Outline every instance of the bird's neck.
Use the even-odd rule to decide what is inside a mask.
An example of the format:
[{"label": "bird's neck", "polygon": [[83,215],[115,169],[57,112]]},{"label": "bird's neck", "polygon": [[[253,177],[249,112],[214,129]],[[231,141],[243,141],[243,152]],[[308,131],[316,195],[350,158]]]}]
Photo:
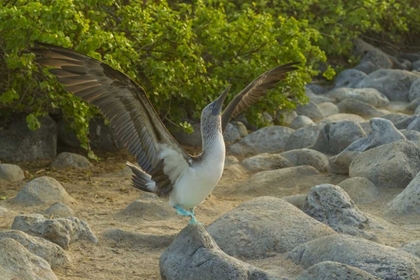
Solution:
[{"label": "bird's neck", "polygon": [[221,123],[220,117],[217,121],[209,121],[201,123],[202,145],[202,157],[206,157],[207,155],[216,156],[219,154],[225,154],[225,146],[222,132]]}]

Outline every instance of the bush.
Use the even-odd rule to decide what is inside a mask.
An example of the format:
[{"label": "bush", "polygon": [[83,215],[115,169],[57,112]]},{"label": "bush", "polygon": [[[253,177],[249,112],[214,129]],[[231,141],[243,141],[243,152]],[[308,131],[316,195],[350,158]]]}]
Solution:
[{"label": "bush", "polygon": [[261,124],[263,111],[274,112],[279,109],[293,107],[298,103],[305,102],[304,85],[316,71],[317,64],[326,60],[324,53],[314,44],[319,37],[319,33],[308,25],[308,21],[295,19],[284,15],[276,17],[266,13],[256,13],[250,8],[227,14],[223,5],[204,4],[201,0],[191,4],[156,1],[149,3],[145,1],[63,0],[6,1],[0,11],[0,55],[4,58],[0,63],[0,85],[2,110],[0,114],[4,116],[13,112],[23,112],[28,115],[27,120],[30,127],[34,129],[38,126],[37,117],[49,113],[60,112],[76,132],[84,147],[88,149],[87,132],[88,121],[97,111],[88,106],[78,98],[65,92],[45,69],[39,68],[33,61],[34,55],[25,51],[35,40],[71,48],[100,60],[124,72],[145,88],[152,102],[164,120],[179,123],[185,118],[198,118],[202,108],[217,96],[229,82],[233,83],[231,97],[263,72],[280,64],[295,61],[301,62],[302,70],[294,72],[263,102],[257,103],[248,114],[255,123]]}]

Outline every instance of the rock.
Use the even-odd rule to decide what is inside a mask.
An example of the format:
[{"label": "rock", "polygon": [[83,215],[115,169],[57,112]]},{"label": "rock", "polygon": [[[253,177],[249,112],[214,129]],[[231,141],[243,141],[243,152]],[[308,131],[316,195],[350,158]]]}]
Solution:
[{"label": "rock", "polygon": [[337,114],[331,115],[327,117],[320,121],[323,123],[327,123],[345,121],[351,121],[359,123],[366,121],[362,117],[354,114],[341,113]]},{"label": "rock", "polygon": [[53,178],[46,176],[36,178],[28,183],[20,190],[15,198],[13,198],[13,202],[27,206],[43,204],[51,204],[57,202],[69,203],[74,202],[74,199],[69,195],[67,193],[60,183]]},{"label": "rock", "polygon": [[315,150],[307,149],[295,149],[297,150],[292,150],[281,153],[280,155],[287,160],[294,166],[298,166],[305,165],[313,166],[315,168],[320,172],[327,172],[328,166],[328,157],[323,154]]},{"label": "rock", "polygon": [[290,128],[295,129],[295,130],[314,123],[313,122],[309,117],[308,117],[301,115],[295,118],[290,125]]},{"label": "rock", "polygon": [[96,237],[91,230],[88,224],[82,220],[74,217],[67,218],[45,219],[42,215],[36,214],[30,215],[20,215],[15,217],[12,225],[12,229],[20,230],[29,234],[47,239],[65,249],[68,249],[69,244],[79,240],[87,240],[95,244],[98,242]]},{"label": "rock", "polygon": [[227,155],[225,158],[225,167],[231,165],[238,164],[239,162],[239,161],[236,157],[231,155]]},{"label": "rock", "polygon": [[370,239],[375,239],[377,238],[366,230],[370,227],[368,218],[361,212],[348,195],[341,187],[329,184],[315,185],[307,195],[302,211],[317,220],[328,225],[337,232]]},{"label": "rock", "polygon": [[326,95],[333,99],[336,103],[348,99],[352,99],[360,101],[371,105],[378,108],[388,106],[389,102],[388,98],[377,90],[373,88],[339,88],[331,91]]},{"label": "rock", "polygon": [[[333,173],[346,175],[349,174],[349,167],[351,163],[361,152],[355,151],[351,151],[343,150],[343,151],[338,154],[339,155],[333,156],[328,158],[329,167],[329,171]],[[357,139],[356,142],[358,141]]]},{"label": "rock", "polygon": [[[390,120],[398,129],[406,128],[406,125],[405,127],[401,127],[397,126],[399,122],[405,121],[410,118],[411,118],[412,121],[413,116],[405,114],[399,113],[393,113],[386,115],[382,117],[382,118]],[[408,126],[408,123],[407,124]]]},{"label": "rock", "polygon": [[416,60],[418,61],[414,61],[412,64],[413,71],[414,70],[418,72],[420,72],[420,60]]},{"label": "rock", "polygon": [[0,232],[0,241],[6,238],[12,239],[18,242],[30,252],[35,255],[47,261],[52,269],[59,267],[66,266],[70,265],[71,260],[68,254],[59,246],[42,238],[29,235],[21,231],[17,230],[5,230]]},{"label": "rock", "polygon": [[241,261],[229,256],[220,249],[201,224],[189,225],[182,230],[168,248],[161,256],[159,263],[161,278],[168,280],[189,279],[194,280],[198,279],[202,280],[225,279],[230,279],[234,280],[239,279],[259,279],[264,280],[275,279],[279,279],[261,270]]},{"label": "rock", "polygon": [[285,125],[290,126],[290,125],[294,119],[298,116],[296,112],[295,111],[281,110],[280,109],[279,114],[281,114],[281,118],[282,118],[285,124]]},{"label": "rock", "polygon": [[292,166],[292,164],[285,158],[279,154],[272,154],[264,153],[246,159],[242,161],[242,165],[248,170],[253,172],[269,170],[278,169]]},{"label": "rock", "polygon": [[147,220],[158,220],[170,218],[174,215],[175,211],[167,202],[160,199],[154,194],[150,193],[143,193],[140,198],[130,203],[125,209],[120,212],[121,214],[126,216],[140,218]]},{"label": "rock", "polygon": [[301,128],[295,131],[291,134],[286,142],[285,147],[285,151],[290,150],[310,147],[311,146],[315,143],[318,136],[325,124],[313,124]]},{"label": "rock", "polygon": [[416,116],[410,123],[407,127],[407,130],[411,130],[420,131],[420,116]]},{"label": "rock", "polygon": [[282,199],[298,208],[298,209],[302,210],[304,204],[306,199],[306,194],[298,194],[296,195],[292,195],[284,197]]},{"label": "rock", "polygon": [[171,243],[175,237],[172,235],[168,235],[148,234],[136,232],[127,231],[119,229],[106,229],[102,234],[102,236],[109,240],[113,241],[113,246],[121,248],[131,248],[145,247],[154,250],[167,248]]},{"label": "rock", "polygon": [[9,211],[8,209],[0,206],[0,217],[4,217]]},{"label": "rock", "polygon": [[233,210],[225,214],[209,225],[207,229],[209,233],[224,252],[232,256],[249,259],[253,259],[266,258],[271,256],[275,253],[284,253],[291,250],[298,245],[325,235],[335,234],[335,232],[328,227],[304,214],[301,210],[281,199],[272,197],[259,197],[246,202]]},{"label": "rock", "polygon": [[228,147],[228,151],[234,155],[239,155],[243,156],[252,155],[263,153],[268,153],[279,152],[283,151],[287,140],[294,131],[293,129],[287,127],[277,126],[272,126],[268,127],[265,127],[254,132],[245,137],[238,142]]},{"label": "rock", "polygon": [[296,113],[299,115],[307,116],[308,117],[314,121],[320,120],[324,117],[321,110],[320,109],[316,104],[310,101],[308,104],[304,105],[298,105],[296,108]]},{"label": "rock", "polygon": [[376,277],[369,273],[363,270],[347,265],[338,262],[324,261],[316,264],[310,267],[306,270],[300,274],[296,280],[323,280],[327,279],[334,280],[380,280],[380,278]]},{"label": "rock", "polygon": [[409,98],[410,102],[420,97],[420,78],[416,80],[411,84],[409,91]]},{"label": "rock", "polygon": [[414,62],[420,60],[420,53],[404,53],[400,55],[399,58],[405,59],[409,61]]},{"label": "rock", "polygon": [[242,194],[248,196],[265,195],[281,197],[289,195],[296,194],[297,190],[308,189],[318,182],[318,183],[325,182],[326,178],[320,174],[316,169],[311,166],[299,166],[295,167],[292,167],[268,171],[264,171],[254,174],[246,181],[240,183],[234,187],[233,194]]},{"label": "rock", "polygon": [[334,87],[337,88],[354,88],[361,80],[367,76],[367,74],[362,71],[355,69],[346,69],[339,73],[335,78],[334,83]]},{"label": "rock", "polygon": [[288,254],[288,258],[292,259],[296,264],[299,264],[306,268],[325,261],[334,261],[361,269],[381,279],[410,280],[419,278],[420,276],[418,269],[420,263],[418,259],[407,253],[388,246],[382,245],[363,239],[347,235],[337,234],[323,237],[310,241],[295,248]]},{"label": "rock", "polygon": [[323,95],[317,95],[311,92],[309,94],[307,90],[307,96],[308,96],[310,101],[318,105],[322,103],[329,102],[333,101],[329,98]]},{"label": "rock", "polygon": [[0,239],[0,274],[3,279],[35,280],[58,280],[47,261],[38,256],[35,255],[30,252],[18,242],[9,238]]},{"label": "rock", "polygon": [[13,163],[17,162],[37,160],[38,159],[52,159],[56,156],[57,138],[57,132],[56,123],[49,116],[38,118],[41,125],[39,129],[33,131],[28,128],[25,118],[11,125],[8,130],[0,131],[0,156],[0,160]]},{"label": "rock", "polygon": [[318,106],[322,112],[324,117],[327,117],[332,115],[337,114],[339,113],[339,109],[334,103],[330,102],[325,102],[318,104]]},{"label": "rock", "polygon": [[406,108],[409,111],[415,111],[420,105],[420,97],[416,97],[418,98],[413,99]]},{"label": "rock", "polygon": [[366,136],[366,134],[358,123],[351,121],[339,121],[341,122],[328,123],[324,126],[319,135],[315,144],[311,148],[325,154],[337,154],[344,150],[348,145],[361,138]]},{"label": "rock", "polygon": [[409,102],[409,90],[411,86],[414,81],[420,78],[420,75],[415,74],[407,71],[402,70],[384,69],[374,71],[370,74],[359,83],[357,87],[360,88],[375,88],[380,92],[387,96],[390,101],[400,101]]},{"label": "rock", "polygon": [[70,207],[65,204],[61,202],[55,202],[47,209],[46,209],[45,213],[51,217],[58,218],[62,218],[69,217],[74,215],[74,211]]},{"label": "rock", "polygon": [[369,74],[379,69],[388,69],[392,68],[393,64],[391,60],[387,54],[382,51],[378,49],[374,49],[367,51],[360,61],[360,62],[354,69],[362,71],[367,74]]},{"label": "rock", "polygon": [[19,166],[12,164],[0,164],[0,183],[1,181],[14,182],[19,181],[25,178],[22,170]]},{"label": "rock", "polygon": [[229,123],[228,124],[223,134],[225,142],[234,142],[248,135],[248,132],[245,126],[242,122],[237,121],[233,121]]},{"label": "rock", "polygon": [[316,83],[308,83],[310,84],[306,84],[305,87],[306,90],[309,90],[314,93],[320,95],[318,94],[323,94],[329,90],[329,88],[328,86],[324,86]]},{"label": "rock", "polygon": [[371,127],[371,132],[367,137],[361,138],[350,144],[343,152],[348,151],[361,152],[386,144],[391,143],[402,140],[406,140],[405,136],[393,125],[391,121],[381,118],[372,118],[369,123]]},{"label": "rock", "polygon": [[[119,150],[122,146],[118,141],[115,134],[109,125],[106,125],[104,119],[101,117],[95,117],[90,120],[89,125],[89,141],[91,148],[96,149],[108,151],[115,151]],[[77,138],[75,134],[63,118],[57,123],[58,131],[58,138],[60,142],[71,147],[80,147],[80,142]]]},{"label": "rock", "polygon": [[200,123],[194,123],[196,124],[192,124],[193,131],[192,133],[188,133],[183,130],[183,129],[178,127],[168,126],[168,128],[171,133],[174,137],[180,144],[190,146],[197,147],[201,147],[202,143],[202,141]]},{"label": "rock", "polygon": [[[413,215],[420,216],[420,173],[417,171],[415,176],[405,189],[386,206],[384,213],[385,216]],[[402,177],[398,179],[406,179]]]},{"label": "rock", "polygon": [[420,133],[419,131],[411,130],[401,129],[400,132],[404,135],[407,140],[412,142],[418,146],[420,147]]},{"label": "rock", "polygon": [[88,169],[91,165],[88,159],[85,157],[81,155],[67,152],[61,152],[52,163],[51,166],[52,168],[57,169],[73,168],[82,169]]},{"label": "rock", "polygon": [[416,240],[402,245],[400,249],[405,251],[419,258],[420,258],[420,240]]},{"label": "rock", "polygon": [[338,184],[350,197],[356,204],[367,204],[372,202],[378,199],[380,194],[379,189],[372,182],[367,179],[363,177],[353,177],[347,179],[343,181]]},{"label": "rock", "polygon": [[412,122],[418,117],[414,115],[415,116],[407,116],[403,117],[402,115],[401,119],[397,120],[394,124],[397,129],[407,129],[407,128],[410,124]]},{"label": "rock", "polygon": [[338,110],[339,108],[340,113],[347,113],[359,115],[365,117],[379,117],[384,115],[387,114],[383,111],[378,110],[374,107],[373,106],[358,100],[352,99],[345,99],[337,104]]},{"label": "rock", "polygon": [[350,177],[364,177],[368,179],[377,186],[381,188],[386,187],[393,188],[397,187],[402,188],[406,187],[414,177],[420,170],[420,162],[417,160],[420,155],[420,148],[410,141],[403,140],[383,145],[366,151],[357,156],[352,162],[349,169],[349,173]]}]

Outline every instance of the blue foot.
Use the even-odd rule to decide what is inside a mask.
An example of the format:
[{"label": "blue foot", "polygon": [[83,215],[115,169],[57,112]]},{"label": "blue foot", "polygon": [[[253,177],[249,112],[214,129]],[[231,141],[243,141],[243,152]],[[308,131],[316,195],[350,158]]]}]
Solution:
[{"label": "blue foot", "polygon": [[194,208],[192,208],[188,211],[179,206],[174,206],[175,209],[177,214],[183,216],[190,216],[191,218],[189,222],[189,224],[196,224],[199,222],[195,219]]}]

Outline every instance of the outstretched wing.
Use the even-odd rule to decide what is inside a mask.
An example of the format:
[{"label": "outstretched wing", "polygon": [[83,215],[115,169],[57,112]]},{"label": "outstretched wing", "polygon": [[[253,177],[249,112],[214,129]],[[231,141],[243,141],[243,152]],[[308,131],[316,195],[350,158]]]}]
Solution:
[{"label": "outstretched wing", "polygon": [[275,87],[277,83],[284,79],[287,73],[298,69],[296,66],[299,62],[292,62],[279,66],[268,71],[264,73],[257,78],[238,94],[231,101],[223,112],[222,117],[222,131],[224,131],[230,119],[234,118],[256,102],[266,95],[267,91]]},{"label": "outstretched wing", "polygon": [[163,173],[163,162],[159,158],[160,144],[164,144],[178,152],[188,161],[189,156],[169,133],[148,99],[143,89],[126,75],[97,60],[68,49],[43,43],[36,43],[37,47],[30,50],[41,57],[35,61],[41,65],[53,67],[49,71],[56,76],[58,81],[65,86],[66,90],[81,98],[90,104],[97,106],[108,120],[118,139],[136,159],[142,170],[151,175],[151,179],[156,182],[157,194],[168,194],[173,187],[167,175]]}]

